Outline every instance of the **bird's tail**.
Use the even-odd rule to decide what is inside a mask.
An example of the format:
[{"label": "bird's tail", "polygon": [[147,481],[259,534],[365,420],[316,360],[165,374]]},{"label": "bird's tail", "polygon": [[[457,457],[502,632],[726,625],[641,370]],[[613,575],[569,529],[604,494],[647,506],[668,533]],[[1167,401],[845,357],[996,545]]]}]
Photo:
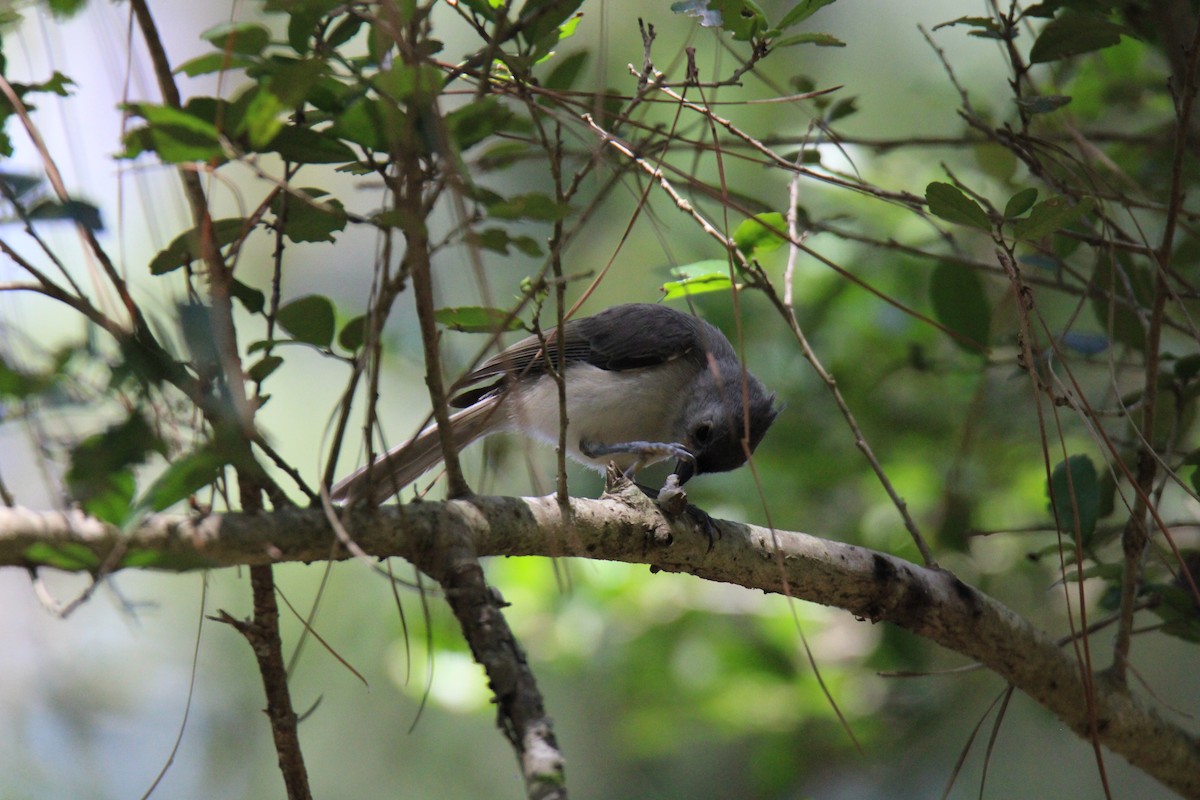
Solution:
[{"label": "bird's tail", "polygon": [[[369,465],[360,468],[334,485],[330,493],[333,501],[352,502],[365,498],[377,505],[393,496],[443,459],[442,443],[436,423],[427,427],[411,439],[393,448],[386,454],[376,459]],[[450,417],[449,421],[456,449],[460,450],[475,440],[501,429],[504,421],[498,406],[501,398],[497,396],[480,401]]]}]

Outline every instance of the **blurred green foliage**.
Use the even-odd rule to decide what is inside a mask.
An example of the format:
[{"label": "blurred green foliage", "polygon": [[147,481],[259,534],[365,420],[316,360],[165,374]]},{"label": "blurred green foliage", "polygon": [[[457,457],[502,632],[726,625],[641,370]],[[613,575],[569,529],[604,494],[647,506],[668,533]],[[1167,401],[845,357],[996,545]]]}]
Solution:
[{"label": "blurred green foliage", "polygon": [[[1122,582],[1120,534],[1136,501],[1138,464],[1158,459],[1152,498],[1173,539],[1157,531],[1135,592],[1164,623],[1155,632],[1194,645],[1198,603],[1175,544],[1193,546],[1199,455],[1193,427],[1199,386],[1194,213],[1186,203],[1200,175],[1190,149],[1200,113],[1178,120],[1184,104],[1165,84],[1195,88],[1131,4],[1044,3],[994,16],[926,20],[932,42],[967,38],[988,70],[1010,82],[1007,96],[961,84],[960,108],[941,107],[929,138],[893,104],[886,125],[867,117],[878,99],[863,90],[750,105],[835,84],[837,69],[813,79],[805,45],[857,45],[869,21],[827,1],[759,5],[741,0],[675,3],[640,40],[629,16],[608,24],[630,61],[652,65],[633,77],[596,66],[591,3],[464,0],[456,4],[389,3],[386,14],[335,2],[266,2],[262,20],[227,22],[198,34],[208,49],[176,66],[177,76],[221,76],[221,93],[170,104],[131,101],[120,160],[172,164],[224,176],[245,165],[257,170],[238,213],[180,232],[131,282],[167,281],[190,302],[117,334],[96,322],[102,305],[71,280],[45,277],[89,319],[90,330],[62,351],[0,353],[0,411],[22,419],[64,402],[102,409],[112,418],[62,447],[70,498],[110,522],[189,501],[226,506],[228,467],[246,463],[227,437],[236,411],[210,319],[208,257],[227,268],[254,409],[292,408],[287,425],[262,424],[263,440],[312,439],[340,407],[318,408],[288,377],[306,374],[362,399],[361,369],[377,356],[416,385],[422,370],[394,356],[419,350],[389,315],[408,289],[404,248],[417,231],[429,236],[443,305],[437,318],[452,358],[471,359],[485,334],[551,324],[558,289],[571,301],[599,276],[590,308],[664,295],[721,326],[786,407],[748,469],[691,484],[691,499],[713,514],[854,542],[918,561],[918,553],[841,413],[779,312],[786,289],[799,324],[940,562],[1057,635],[1069,630],[1061,588],[1087,577],[1088,613],[1112,611]],[[1001,686],[977,676],[949,682],[881,681],[871,670],[908,673],[961,664],[908,634],[788,600],[612,564],[513,558],[488,565],[517,634],[564,711],[569,773],[586,775],[577,797],[615,796],[600,781],[632,787],[624,796],[804,797],[822,786],[852,787],[860,764],[805,655],[805,635],[826,684],[867,753],[887,753],[903,772],[906,744],[958,715],[969,729]],[[406,699],[419,703],[428,689],[412,672],[427,657],[462,682],[430,693],[436,713],[487,707],[459,634],[437,597],[403,593],[407,631],[391,630],[386,666]],[[8,221],[64,219],[99,228],[61,197],[50,214],[25,200],[38,181],[4,178]],[[257,442],[256,458],[297,499],[312,499],[322,476],[308,463],[281,464]],[[530,492],[518,452],[490,454],[486,477],[500,492]],[[903,790],[922,797],[951,774],[954,753],[939,752],[932,776],[910,777]],[[331,254],[357,234],[378,242],[376,263],[348,263]],[[18,95],[65,94],[72,83],[58,74],[39,84],[12,84]],[[246,243],[263,241],[277,254],[267,271],[242,261]],[[307,289],[302,267],[314,247],[330,280]],[[77,566],[77,555],[50,547],[29,557],[47,566]],[[421,180],[422,219],[400,201],[406,179]],[[1158,404],[1152,436],[1143,435],[1148,388]],[[598,492],[596,479],[571,472],[573,492]],[[897,796],[878,775],[863,780],[876,796]],[[354,592],[329,590],[340,620]],[[896,53],[895,72],[932,53]],[[417,178],[397,174],[404,159],[419,166]],[[791,180],[800,185],[798,208],[788,209]],[[5,102],[0,119],[11,131],[15,110]],[[355,188],[376,190],[367,208]]]}]

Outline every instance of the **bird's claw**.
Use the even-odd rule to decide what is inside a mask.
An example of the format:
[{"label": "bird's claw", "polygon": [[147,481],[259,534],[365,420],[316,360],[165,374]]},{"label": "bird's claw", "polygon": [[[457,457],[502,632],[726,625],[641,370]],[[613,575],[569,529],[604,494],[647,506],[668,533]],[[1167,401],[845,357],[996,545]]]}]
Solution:
[{"label": "bird's claw", "polygon": [[680,484],[677,475],[671,473],[657,495],[656,502],[663,511],[673,516],[677,516],[685,511],[688,505],[687,500],[687,494]]},{"label": "bird's claw", "polygon": [[606,444],[584,439],[579,441],[579,450],[582,455],[594,459],[606,456],[631,454],[637,456],[637,460],[625,471],[626,476],[631,478],[642,466],[670,458],[691,462],[695,461],[694,456],[683,444],[675,443],[640,441]]},{"label": "bird's claw", "polygon": [[720,530],[717,526],[713,517],[696,505],[688,503],[685,508],[684,511],[704,533],[708,540],[708,552],[711,552],[717,539],[721,536]]},{"label": "bird's claw", "polygon": [[709,541],[708,551],[711,552],[717,538],[720,538],[720,531],[711,515],[687,501],[687,494],[680,484],[678,476],[672,473],[668,478],[658,493],[656,500],[659,507],[667,514],[671,516],[678,516],[685,513],[703,532]]}]

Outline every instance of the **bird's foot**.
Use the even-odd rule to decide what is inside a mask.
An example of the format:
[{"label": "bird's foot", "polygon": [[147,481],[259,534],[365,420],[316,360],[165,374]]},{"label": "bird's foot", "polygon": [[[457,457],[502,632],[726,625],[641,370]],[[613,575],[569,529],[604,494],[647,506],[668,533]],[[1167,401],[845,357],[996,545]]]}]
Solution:
[{"label": "bird's foot", "polygon": [[690,462],[695,460],[693,454],[681,444],[675,443],[640,441],[606,444],[583,439],[579,443],[579,452],[588,458],[597,459],[606,456],[631,454],[637,456],[636,461],[625,470],[626,477],[632,478],[634,474],[644,466],[659,461],[671,458]]},{"label": "bird's foot", "polygon": [[[710,553],[713,548],[716,539],[720,537],[720,532],[713,519],[709,514],[693,504],[688,502],[686,493],[680,484],[678,476],[674,474],[669,476],[657,495],[656,502],[661,510],[670,516],[678,516],[685,513],[700,528],[708,539]],[[648,494],[652,493],[642,487]]]}]

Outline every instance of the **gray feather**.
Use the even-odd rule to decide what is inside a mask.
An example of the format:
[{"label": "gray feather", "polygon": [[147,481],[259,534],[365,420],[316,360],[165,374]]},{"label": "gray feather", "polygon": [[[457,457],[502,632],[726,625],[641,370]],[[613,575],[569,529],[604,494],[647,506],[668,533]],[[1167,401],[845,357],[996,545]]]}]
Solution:
[{"label": "gray feather", "polygon": [[[441,439],[437,425],[433,424],[423,430],[412,439],[397,446],[371,464],[360,468],[336,484],[331,491],[331,499],[340,502],[353,502],[365,497],[375,506],[394,496],[443,459]],[[500,397],[493,397],[452,415],[449,420],[456,450],[460,451],[473,441],[505,427],[506,419],[499,411]]]}]

